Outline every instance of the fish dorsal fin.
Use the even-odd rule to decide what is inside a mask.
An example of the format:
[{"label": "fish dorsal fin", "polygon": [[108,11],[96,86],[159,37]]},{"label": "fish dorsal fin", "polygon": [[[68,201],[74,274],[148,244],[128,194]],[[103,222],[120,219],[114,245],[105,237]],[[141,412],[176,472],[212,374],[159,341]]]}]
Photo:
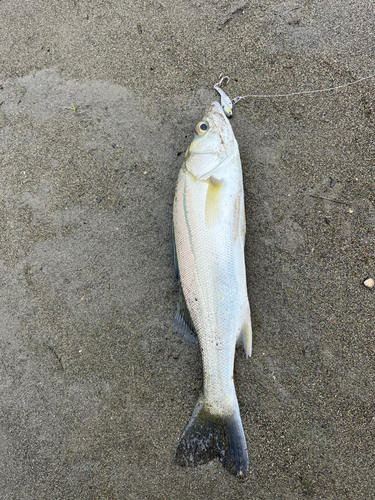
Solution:
[{"label": "fish dorsal fin", "polygon": [[181,335],[184,339],[191,343],[196,343],[197,345],[198,341],[194,327],[190,314],[187,307],[182,288],[179,281],[179,297],[177,306],[177,310],[175,315],[173,327],[174,331]]},{"label": "fish dorsal fin", "polygon": [[177,306],[177,310],[175,314],[174,322],[173,327],[174,331],[180,334],[183,338],[189,342],[194,343],[198,343],[197,337],[194,328],[186,303],[179,278],[179,272],[177,256],[174,233],[174,228],[172,224],[172,246],[176,278],[178,279],[179,283],[179,297]]},{"label": "fish dorsal fin", "polygon": [[172,247],[174,263],[175,270],[175,274],[177,279],[179,278],[179,272],[177,260],[177,256],[176,249],[174,233],[174,227],[172,223]]}]

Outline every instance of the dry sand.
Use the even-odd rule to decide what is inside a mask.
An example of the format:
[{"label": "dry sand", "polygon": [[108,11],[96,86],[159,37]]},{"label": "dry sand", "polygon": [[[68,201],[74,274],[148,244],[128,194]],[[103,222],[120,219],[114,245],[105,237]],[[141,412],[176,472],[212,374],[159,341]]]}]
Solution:
[{"label": "dry sand", "polygon": [[194,129],[206,106],[218,96],[212,87],[221,72],[230,74],[229,95],[290,92],[343,84],[375,72],[375,15],[372,1],[337,1],[99,0],[1,0],[0,5],[0,492],[1,500],[145,499],[232,500],[374,499],[375,483],[374,337],[375,291],[362,286],[364,279],[375,276],[375,155],[374,136],[375,88],[373,80],[331,93],[282,99],[244,100],[235,107],[232,122],[242,158],[246,196],[247,235],[246,250],[248,287],[254,328],[253,357],[248,361],[241,350],[236,356],[235,381],[250,457],[249,475],[243,482],[229,475],[217,460],[195,469],[182,469],[172,464],[175,445],[194,407],[202,380],[199,349],[171,332],[177,296],[170,237],[172,205],[176,176]]}]

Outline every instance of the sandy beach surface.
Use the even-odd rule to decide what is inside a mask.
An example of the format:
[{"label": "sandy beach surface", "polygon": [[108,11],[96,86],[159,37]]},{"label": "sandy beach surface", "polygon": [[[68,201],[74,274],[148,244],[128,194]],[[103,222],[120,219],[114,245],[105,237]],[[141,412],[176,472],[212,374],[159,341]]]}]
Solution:
[{"label": "sandy beach surface", "polygon": [[181,468],[173,464],[174,449],[195,405],[203,380],[198,346],[187,342],[171,330],[179,290],[175,279],[170,235],[175,181],[186,149],[206,106],[219,97],[213,87],[222,71],[232,78],[225,88],[229,95],[286,93],[342,85],[375,73],[375,11],[371,1],[287,0],[125,0],[0,0],[0,500],[108,500],[169,499],[229,500],[374,499],[375,483],[374,333],[375,291],[362,285],[366,278],[375,278],[375,78],[334,92],[286,98],[241,100],[234,108],[232,123],[242,157],[247,225],[246,254],[248,287],[254,332],[252,357],[247,361],[243,351],[237,351],[234,376],[250,460],[249,475],[242,481],[228,474],[217,460],[197,468]]}]

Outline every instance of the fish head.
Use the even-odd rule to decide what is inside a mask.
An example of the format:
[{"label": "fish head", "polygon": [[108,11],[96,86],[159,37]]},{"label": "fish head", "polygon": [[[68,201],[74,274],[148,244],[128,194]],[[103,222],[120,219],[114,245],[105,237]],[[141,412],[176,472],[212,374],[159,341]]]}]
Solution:
[{"label": "fish head", "polygon": [[219,166],[222,167],[228,159],[232,158],[238,151],[238,146],[228,119],[219,103],[214,101],[206,110],[201,121],[196,125],[194,138],[186,152],[184,165],[186,169],[197,178],[204,180],[210,177]]}]

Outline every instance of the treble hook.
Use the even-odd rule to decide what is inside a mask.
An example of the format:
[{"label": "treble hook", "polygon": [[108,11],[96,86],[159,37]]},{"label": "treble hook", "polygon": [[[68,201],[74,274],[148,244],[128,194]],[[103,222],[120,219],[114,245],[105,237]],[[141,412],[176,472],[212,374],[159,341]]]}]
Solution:
[{"label": "treble hook", "polygon": [[221,97],[221,103],[220,103],[227,117],[231,117],[233,113],[232,110],[232,105],[233,105],[231,100],[227,95],[220,87],[220,86],[225,78],[226,79],[228,84],[230,79],[229,76],[224,75],[220,74],[219,79],[220,79],[218,83],[214,85],[215,91],[216,89],[219,93]]}]

